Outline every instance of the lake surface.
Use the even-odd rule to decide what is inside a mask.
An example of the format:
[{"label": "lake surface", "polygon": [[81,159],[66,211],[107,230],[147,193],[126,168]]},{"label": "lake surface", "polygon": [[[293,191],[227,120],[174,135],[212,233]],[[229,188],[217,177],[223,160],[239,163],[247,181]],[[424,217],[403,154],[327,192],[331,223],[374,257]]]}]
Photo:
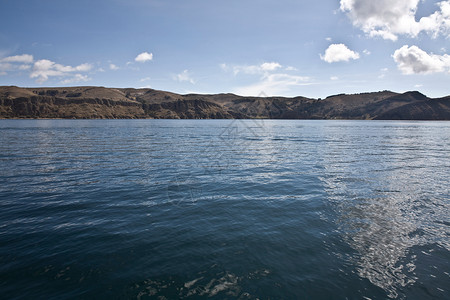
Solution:
[{"label": "lake surface", "polygon": [[251,120],[0,120],[0,299],[178,299],[387,299],[445,299],[450,292],[450,122]]}]

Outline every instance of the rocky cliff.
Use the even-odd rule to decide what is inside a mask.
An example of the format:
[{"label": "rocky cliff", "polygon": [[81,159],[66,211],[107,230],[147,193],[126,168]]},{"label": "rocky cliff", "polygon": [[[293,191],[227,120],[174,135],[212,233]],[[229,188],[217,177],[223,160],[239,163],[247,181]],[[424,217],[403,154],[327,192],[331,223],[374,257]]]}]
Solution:
[{"label": "rocky cliff", "polygon": [[0,87],[0,118],[156,118],[211,119],[250,118],[296,119],[367,119],[418,120],[450,120],[450,96],[437,99],[431,99],[418,92],[409,92],[401,94],[388,91],[348,95],[344,94],[330,96],[324,99],[314,99],[302,97],[287,98],[283,97],[244,97],[231,94],[223,94],[207,95],[193,94],[183,95],[150,89],[87,87],[43,88],[23,88],[12,86]]}]

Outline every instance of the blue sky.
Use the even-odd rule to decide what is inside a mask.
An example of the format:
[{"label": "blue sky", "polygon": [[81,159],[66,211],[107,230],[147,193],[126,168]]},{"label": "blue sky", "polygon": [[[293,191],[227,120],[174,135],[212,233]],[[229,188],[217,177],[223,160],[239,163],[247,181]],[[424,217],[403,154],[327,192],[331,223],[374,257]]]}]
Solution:
[{"label": "blue sky", "polygon": [[263,0],[218,1],[214,0],[98,0],[94,1],[40,0],[1,0],[0,5],[0,85],[14,85],[26,87],[90,85],[112,87],[148,87],[180,93],[234,93],[242,95],[267,95],[320,97],[340,93],[354,93],[384,90],[400,92],[418,90],[431,97],[450,96],[450,1],[410,0],[324,0],[320,1],[286,0],[273,1]]}]

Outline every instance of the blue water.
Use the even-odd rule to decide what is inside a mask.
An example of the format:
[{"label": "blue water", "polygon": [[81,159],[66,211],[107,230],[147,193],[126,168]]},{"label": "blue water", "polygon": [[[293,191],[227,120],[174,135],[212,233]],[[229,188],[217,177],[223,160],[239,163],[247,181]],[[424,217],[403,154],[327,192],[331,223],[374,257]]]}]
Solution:
[{"label": "blue water", "polygon": [[337,121],[220,120],[0,120],[0,299],[203,299],[445,299],[450,293],[450,122]]}]

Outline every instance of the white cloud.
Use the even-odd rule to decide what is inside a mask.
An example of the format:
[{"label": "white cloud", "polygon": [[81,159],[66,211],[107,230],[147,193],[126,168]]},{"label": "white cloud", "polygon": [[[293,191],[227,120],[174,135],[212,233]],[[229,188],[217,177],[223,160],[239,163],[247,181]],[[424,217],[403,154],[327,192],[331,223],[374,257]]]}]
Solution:
[{"label": "white cloud", "polygon": [[185,82],[183,81],[190,82],[191,84],[195,84],[195,80],[190,75],[188,70],[184,70],[184,71],[174,76],[174,80],[176,80],[180,82]]},{"label": "white cloud", "polygon": [[153,55],[152,53],[144,52],[142,53],[140,53],[135,59],[136,62],[140,62],[142,63],[153,60]]},{"label": "white cloud", "polygon": [[441,34],[448,37],[450,36],[450,0],[444,1],[437,3],[437,10],[429,16],[423,17],[416,21],[416,14],[420,0],[376,0],[340,0],[340,10],[346,12],[352,21],[354,26],[361,28],[365,33],[372,37],[380,36],[384,39],[396,41],[399,35],[408,35],[416,38],[420,32],[426,32],[434,37],[436,37]]},{"label": "white cloud", "polygon": [[19,55],[11,56],[1,59],[0,58],[0,62],[11,63],[32,63],[33,61],[33,56],[28,54],[22,54],[24,55]]},{"label": "white cloud", "polygon": [[77,82],[86,81],[90,80],[92,78],[90,78],[86,75],[78,74],[74,74],[74,76],[70,78],[66,79],[60,82],[63,84],[68,84]]},{"label": "white cloud", "polygon": [[17,68],[20,70],[27,70],[31,68],[31,65],[21,65]]},{"label": "white cloud", "polygon": [[450,55],[445,54],[441,55],[429,54],[416,46],[411,46],[405,45],[394,52],[393,57],[396,63],[399,70],[404,74],[428,74],[440,72],[449,71],[450,69]]},{"label": "white cloud", "polygon": [[33,62],[33,56],[28,54],[21,54],[23,55],[19,55],[11,56],[0,59],[0,75],[7,75],[7,72],[11,71],[24,70],[31,68],[30,64]]},{"label": "white cloud", "polygon": [[366,50],[363,50],[363,53],[366,55],[370,55],[371,53],[368,49],[364,49]]},{"label": "white cloud", "polygon": [[[226,64],[222,64],[220,65],[221,69],[228,72],[230,70],[236,75],[240,73],[248,74],[252,75],[263,74],[274,71],[280,68],[282,68],[282,65],[276,62],[265,62],[259,65],[236,65],[230,66]],[[291,70],[293,70],[291,66]]]},{"label": "white cloud", "polygon": [[288,66],[284,69],[287,71],[298,71],[298,69],[292,66]]},{"label": "white cloud", "polygon": [[266,62],[262,64],[260,66],[263,71],[273,71],[279,68],[281,68],[281,65],[279,63],[275,62]]},{"label": "white cloud", "polygon": [[349,49],[346,45],[342,44],[331,44],[326,50],[324,56],[320,55],[320,58],[325,61],[329,63],[344,61],[350,61],[348,60],[353,59],[355,60],[360,58],[359,54]]},{"label": "white cloud", "polygon": [[247,96],[257,96],[262,94],[269,95],[279,95],[289,90],[293,87],[298,86],[311,85],[310,78],[308,77],[291,75],[289,74],[275,73],[277,74],[268,74],[264,75],[258,83],[251,85],[237,88],[235,91],[236,94]]},{"label": "white cloud", "polygon": [[116,70],[120,69],[117,65],[110,63],[109,68],[111,70]]},{"label": "white cloud", "polygon": [[329,79],[334,81],[340,79],[336,76],[332,76],[333,77],[329,77],[331,78]]},{"label": "white cloud", "polygon": [[72,73],[77,72],[85,72],[89,71],[93,66],[87,63],[79,65],[75,67],[69,66],[65,66],[46,59],[42,59],[35,62],[31,73],[29,78],[38,78],[35,80],[39,83],[42,83],[48,80],[49,77],[56,76],[60,77],[67,76],[72,76],[72,78],[78,77],[76,78],[81,79],[78,75],[83,76],[79,74],[72,75]]},{"label": "white cloud", "polygon": [[34,62],[33,55],[27,54],[11,56],[0,59],[0,75],[6,75],[8,71],[26,71],[31,69],[29,74],[30,78],[36,78],[37,83],[42,83],[48,80],[50,76],[67,77],[60,82],[64,83],[69,83],[82,81],[86,81],[90,79],[85,75],[80,74],[80,72],[87,72],[92,69],[92,65],[87,63],[76,66],[75,67],[58,64],[47,59],[42,59]]},{"label": "white cloud", "polygon": [[140,79],[140,82],[150,81],[152,79],[150,77],[147,77]]}]

